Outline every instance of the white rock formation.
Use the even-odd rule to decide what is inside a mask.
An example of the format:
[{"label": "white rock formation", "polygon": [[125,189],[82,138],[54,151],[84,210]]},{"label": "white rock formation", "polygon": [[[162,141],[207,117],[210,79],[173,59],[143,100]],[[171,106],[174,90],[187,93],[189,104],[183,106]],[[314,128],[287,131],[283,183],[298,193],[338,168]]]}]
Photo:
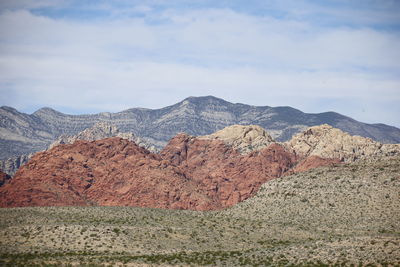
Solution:
[{"label": "white rock formation", "polygon": [[400,154],[400,144],[382,144],[371,139],[358,136],[352,136],[342,131],[327,124],[323,124],[323,125],[311,127],[305,131],[296,135],[290,140],[284,143],[285,147],[296,152],[299,155],[304,157],[313,156],[318,156],[324,158],[336,158],[346,162],[352,162],[357,160],[379,156],[391,156]]},{"label": "white rock formation", "polygon": [[260,150],[266,147],[275,142],[272,138],[262,127],[255,125],[232,125],[225,128],[212,134],[198,137],[200,139],[211,139],[222,140],[228,145],[239,151],[240,153],[245,154],[255,150]]},{"label": "white rock formation", "polygon": [[138,145],[147,149],[152,152],[156,152],[157,151],[155,147],[148,144],[142,139],[133,135],[133,133],[121,133],[117,127],[113,125],[106,122],[99,122],[94,125],[90,128],[84,130],[76,135],[72,136],[64,135],[60,136],[57,140],[50,145],[49,148],[50,149],[55,146],[62,144],[71,144],[78,140],[82,140],[91,141],[98,140],[111,137],[120,137],[134,142]]}]

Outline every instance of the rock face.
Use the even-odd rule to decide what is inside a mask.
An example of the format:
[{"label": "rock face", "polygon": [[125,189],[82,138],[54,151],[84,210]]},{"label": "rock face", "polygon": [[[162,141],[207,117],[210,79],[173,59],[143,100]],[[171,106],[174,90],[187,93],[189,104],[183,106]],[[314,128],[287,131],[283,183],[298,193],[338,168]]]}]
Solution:
[{"label": "rock face", "polygon": [[9,158],[5,160],[0,160],[0,170],[1,170],[11,176],[13,176],[18,169],[19,168],[28,161],[33,154],[28,154],[30,155],[22,155]]},{"label": "rock face", "polygon": [[400,155],[400,144],[382,144],[371,139],[358,136],[352,136],[344,132],[329,125],[325,124],[318,126],[312,127],[303,132],[296,135],[289,141],[284,144],[289,150],[292,149],[298,155],[302,157],[318,156],[319,157],[329,159],[339,159],[345,162],[352,162],[361,159],[385,156],[389,156]]},{"label": "rock face", "polygon": [[[47,151],[38,153],[16,173],[13,179],[0,189],[0,207],[80,205],[134,206],[175,209],[214,210],[229,207],[254,195],[264,183],[272,179],[321,166],[332,166],[343,161],[349,162],[364,158],[374,159],[380,156],[398,155],[400,150],[397,145],[384,145],[365,138],[350,136],[327,125],[311,128],[286,143],[275,143],[265,131],[255,126],[232,126],[209,136],[195,137],[182,133],[172,138],[166,147],[158,154],[152,153],[128,140],[116,137],[93,141],[79,140],[71,144],[60,144]],[[114,127],[107,128],[109,133],[115,134]],[[393,149],[385,149],[389,146]]]},{"label": "rock face", "polygon": [[[239,141],[225,143],[222,139],[206,137],[197,138],[184,134],[179,134],[158,154],[154,154],[130,141],[117,137],[94,141],[79,140],[71,144],[61,144],[49,150],[35,154],[30,161],[19,170],[11,181],[0,189],[0,206],[5,207],[28,206],[102,205],[135,206],[176,209],[209,210],[221,209],[233,205],[254,195],[262,184],[271,179],[292,173],[298,159],[295,154],[288,151],[281,145],[276,143],[245,154],[241,153],[231,145],[238,145],[238,149],[245,148]],[[263,131],[259,131],[261,137],[254,136],[254,141],[264,137],[267,143],[271,139]],[[254,126],[251,126],[238,132],[250,133]],[[250,139],[244,138],[243,144],[248,144]],[[318,166],[328,164],[324,162]]]},{"label": "rock face", "polygon": [[260,150],[266,147],[275,142],[271,136],[261,127],[256,125],[251,125],[247,126],[243,125],[232,125],[225,128],[210,135],[202,136],[198,138],[203,139],[220,140],[234,149],[244,154],[254,151]]},{"label": "rock face", "polygon": [[0,172],[0,186],[2,186],[9,181],[11,177],[5,173],[1,171]]},{"label": "rock face", "polygon": [[[78,140],[82,140],[91,141],[98,140],[111,137],[120,137],[134,142],[141,147],[143,147],[152,152],[158,152],[158,150],[153,146],[149,144],[141,138],[135,136],[131,133],[123,133],[115,126],[106,122],[99,122],[94,125],[90,128],[84,130],[76,135],[72,136],[64,135],[60,136],[56,141],[51,144],[48,148],[49,149],[61,144],[71,144]],[[29,160],[34,154],[30,154],[28,155],[22,155],[14,157],[4,160],[0,160],[0,169],[9,175],[13,176],[17,170]]]},{"label": "rock face", "polygon": [[210,96],[205,97],[190,97],[174,105],[155,110],[139,108],[135,108],[115,113],[103,113],[88,115],[67,115],[48,108],[43,108],[30,115],[21,113],[11,107],[0,107],[0,159],[5,159],[16,156],[44,150],[61,135],[75,135],[87,128],[91,127],[98,122],[107,122],[118,127],[121,132],[131,132],[160,149],[165,146],[168,140],[181,131],[195,136],[208,135],[227,126],[238,124],[244,125],[253,124],[258,125],[269,130],[272,137],[279,141],[289,140],[293,134],[300,132],[311,126],[327,123],[335,127],[354,135],[358,135],[371,138],[384,143],[400,143],[400,129],[382,124],[365,124],[339,114],[332,112],[316,114],[308,114],[289,107],[270,107],[266,106],[260,107],[241,104],[235,104]]},{"label": "rock face", "polygon": [[174,165],[179,167],[184,170],[185,176],[189,178],[204,184],[207,192],[214,194],[223,207],[230,206],[247,198],[257,191],[261,184],[271,179],[282,176],[292,168],[296,161],[294,154],[287,152],[281,145],[273,144],[259,151],[255,151],[245,155],[243,155],[220,140],[210,140],[192,137],[185,134],[180,134],[172,139],[160,154],[162,158]]},{"label": "rock face", "polygon": [[158,155],[153,154],[131,142],[121,138],[115,137],[92,142],[84,141],[78,141],[73,144],[56,146],[48,151],[38,153],[25,165],[15,175],[11,182],[2,187],[0,194],[0,205],[9,207],[22,206],[60,206],[77,205],[81,206],[98,205],[141,206],[159,208],[211,209],[213,200],[205,195],[197,192],[198,185],[192,181],[188,181],[179,169],[165,163]]},{"label": "rock face", "polygon": [[318,156],[309,156],[298,162],[296,166],[292,169],[292,173],[295,173],[304,172],[308,170],[323,166],[334,166],[341,163],[340,159],[334,158],[330,159],[324,158],[322,158]]},{"label": "rock face", "polygon": [[82,140],[91,141],[99,140],[111,137],[120,137],[127,140],[135,142],[138,146],[143,147],[152,152],[158,152],[156,148],[140,138],[133,135],[133,133],[126,133],[120,132],[119,128],[107,122],[98,122],[91,127],[86,129],[74,136],[62,135],[54,142],[49,146],[49,150],[50,149],[60,144],[71,144],[78,140]]}]

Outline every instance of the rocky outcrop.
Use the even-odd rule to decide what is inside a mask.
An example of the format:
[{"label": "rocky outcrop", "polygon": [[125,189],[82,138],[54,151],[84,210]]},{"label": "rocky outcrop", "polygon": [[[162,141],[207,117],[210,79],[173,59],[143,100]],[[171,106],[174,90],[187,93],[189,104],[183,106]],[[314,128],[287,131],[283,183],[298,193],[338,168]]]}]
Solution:
[{"label": "rocky outcrop", "polygon": [[[134,142],[141,147],[143,147],[152,152],[158,152],[157,148],[149,144],[141,138],[135,136],[131,133],[123,133],[115,126],[111,124],[104,122],[99,122],[94,125],[90,128],[84,130],[76,135],[72,136],[64,135],[60,136],[56,141],[51,144],[48,148],[49,149],[61,144],[71,144],[79,140],[93,141],[111,137],[120,137]],[[4,160],[0,160],[0,170],[2,170],[9,175],[13,176],[18,169],[23,165],[31,158],[33,154],[23,155],[17,156]]]},{"label": "rocky outcrop", "polygon": [[50,149],[60,144],[71,144],[78,140],[82,140],[91,141],[99,140],[111,137],[120,137],[127,140],[135,142],[138,146],[143,147],[152,152],[159,152],[155,146],[151,145],[141,138],[137,137],[132,133],[126,133],[120,132],[119,128],[109,123],[105,122],[99,122],[91,127],[86,129],[74,136],[62,135],[54,142],[49,146],[49,150]]},{"label": "rocky outcrop", "polygon": [[[371,158],[399,154],[398,146],[392,144],[393,150],[385,150],[385,145],[360,137],[352,137],[327,125],[317,127],[312,127],[289,142],[281,144],[276,142],[263,130],[254,126],[233,126],[209,136],[195,137],[182,133],[172,138],[166,147],[158,154],[152,153],[127,139],[116,137],[94,141],[78,140],[71,144],[60,144],[47,151],[38,153],[16,173],[13,179],[0,189],[0,207],[78,205],[133,206],[174,209],[213,210],[229,207],[254,195],[264,183],[272,179],[322,166],[332,166],[341,162],[355,161],[361,158]],[[106,126],[107,133],[115,134],[115,128]]]},{"label": "rocky outcrop", "polygon": [[11,177],[7,174],[1,171],[0,172],[0,187],[2,186],[9,181]]},{"label": "rocky outcrop", "polygon": [[295,155],[286,151],[280,144],[273,144],[259,151],[255,151],[244,155],[240,154],[237,150],[227,145],[221,140],[197,138],[184,134],[179,134],[169,142],[169,144],[161,151],[160,156],[168,162],[183,169],[186,177],[202,183],[207,191],[216,197],[223,207],[230,206],[247,198],[254,194],[262,184],[271,179],[282,176],[292,168],[296,161]]},{"label": "rocky outcrop", "polygon": [[98,205],[111,206],[115,205],[124,206],[141,206],[159,208],[192,209],[211,209],[216,207],[216,202],[198,189],[199,185],[193,181],[188,180],[179,168],[170,166],[157,155],[150,152],[125,139],[116,137],[97,141],[78,141],[73,144],[57,146],[47,151],[35,154],[30,161],[17,172],[11,182],[2,187],[0,191],[0,205],[9,207],[22,206],[61,206],[76,205],[81,206]]},{"label": "rocky outcrop", "polygon": [[27,206],[102,205],[135,206],[177,209],[211,210],[224,208],[235,204],[253,195],[265,181],[287,174],[296,163],[296,156],[286,150],[280,144],[272,144],[266,148],[243,155],[221,140],[196,138],[185,134],[180,134],[171,140],[164,150],[159,154],[154,154],[128,140],[116,137],[95,141],[83,141],[79,140],[72,144],[61,144],[47,151],[38,153],[24,166],[19,170],[11,181],[0,189],[0,206],[5,207]]},{"label": "rocky outcrop", "polygon": [[323,166],[334,166],[341,163],[340,159],[335,158],[329,159],[331,158],[322,158],[318,156],[309,156],[298,162],[291,172],[294,173],[304,172],[309,170],[312,169]]},{"label": "rocky outcrop", "polygon": [[329,125],[325,124],[318,126],[312,127],[303,132],[296,135],[289,141],[284,144],[286,148],[293,151],[301,157],[317,156],[321,158],[332,159],[339,159],[344,162],[353,162],[357,160],[376,157],[400,155],[400,144],[382,144],[371,139],[358,136],[352,136],[344,132]]},{"label": "rocky outcrop", "polygon": [[0,170],[1,170],[11,176],[13,176],[18,169],[28,161],[33,154],[28,154],[30,155],[23,155],[12,157],[8,159],[4,160],[0,160]]},{"label": "rocky outcrop", "polygon": [[251,152],[260,150],[266,147],[275,142],[271,136],[261,127],[256,125],[232,125],[225,128],[210,135],[200,136],[199,139],[221,140],[227,145],[233,148],[243,154]]},{"label": "rocky outcrop", "polygon": [[205,97],[190,97],[174,105],[155,110],[139,108],[135,108],[115,113],[109,113],[105,112],[91,115],[67,115],[48,108],[43,108],[30,115],[21,113],[11,107],[0,107],[0,159],[5,159],[16,156],[44,150],[61,135],[73,136],[87,128],[91,127],[98,122],[107,122],[119,128],[121,132],[131,132],[161,150],[167,144],[168,140],[180,132],[185,132],[194,136],[207,135],[234,124],[246,125],[251,124],[258,125],[268,130],[271,136],[278,141],[287,141],[295,134],[302,131],[311,126],[327,123],[351,134],[372,138],[383,143],[400,143],[400,129],[382,124],[367,124],[359,122],[334,112],[329,112],[317,114],[308,114],[289,107],[273,107],[263,106],[259,107],[242,104],[235,104],[210,96]]}]

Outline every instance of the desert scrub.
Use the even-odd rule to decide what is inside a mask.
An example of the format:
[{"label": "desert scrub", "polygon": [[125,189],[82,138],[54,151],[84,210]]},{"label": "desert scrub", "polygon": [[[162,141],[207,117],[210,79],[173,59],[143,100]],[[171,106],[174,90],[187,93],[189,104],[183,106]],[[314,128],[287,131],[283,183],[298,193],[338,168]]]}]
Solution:
[{"label": "desert scrub", "polygon": [[[340,264],[349,266],[385,264],[395,266],[400,262],[399,248],[400,240],[400,201],[398,197],[400,184],[400,159],[343,165],[332,168],[322,168],[273,180],[265,184],[255,196],[235,206],[221,211],[203,212],[122,207],[49,207],[0,209],[0,265],[27,266],[74,262],[80,265],[89,264],[97,265],[147,264],[162,265],[261,266],[270,265],[322,266]],[[381,173],[376,177],[372,177],[377,171]]]}]

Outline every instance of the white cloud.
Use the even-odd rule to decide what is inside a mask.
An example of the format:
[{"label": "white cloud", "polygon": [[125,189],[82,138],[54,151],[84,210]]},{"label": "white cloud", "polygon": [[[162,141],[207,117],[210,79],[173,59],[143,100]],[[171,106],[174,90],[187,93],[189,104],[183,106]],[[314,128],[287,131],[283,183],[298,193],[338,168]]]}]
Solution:
[{"label": "white cloud", "polygon": [[53,7],[58,6],[66,2],[63,0],[3,0],[1,1],[0,2],[0,10],[5,10],[26,9],[39,8],[46,7]]},{"label": "white cloud", "polygon": [[[148,23],[147,17],[135,18],[124,17],[119,19],[79,21],[42,17],[23,10],[15,11],[6,11],[0,14],[0,91],[4,96],[0,104],[9,105],[25,110],[37,106],[65,107],[70,110],[117,111],[134,106],[161,107],[178,101],[190,95],[215,95],[231,101],[260,105],[290,105],[312,112],[325,111],[325,107],[317,104],[320,99],[332,99],[347,102],[369,103],[371,116],[360,114],[360,105],[347,105],[335,104],[342,109],[336,111],[368,121],[375,121],[378,114],[388,119],[387,123],[400,125],[400,121],[393,116],[385,116],[384,103],[400,102],[400,79],[398,75],[400,64],[400,39],[397,34],[364,28],[323,28],[304,22],[246,15],[227,9],[203,9],[190,11],[165,10],[159,18],[162,22]],[[151,7],[141,6],[138,11],[151,14]],[[336,108],[333,104],[324,106],[330,109]]]}]

